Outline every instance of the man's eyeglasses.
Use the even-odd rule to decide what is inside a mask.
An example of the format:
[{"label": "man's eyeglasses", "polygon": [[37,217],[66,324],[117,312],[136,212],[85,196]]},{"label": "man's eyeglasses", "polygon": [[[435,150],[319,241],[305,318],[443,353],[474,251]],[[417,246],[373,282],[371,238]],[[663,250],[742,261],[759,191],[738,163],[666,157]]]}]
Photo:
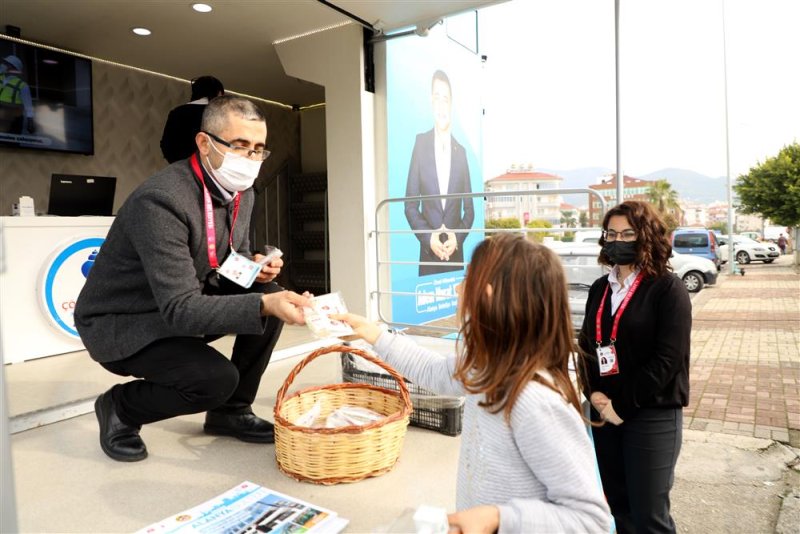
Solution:
[{"label": "man's eyeglasses", "polygon": [[621,232],[617,232],[613,230],[608,230],[604,232],[605,241],[612,242],[618,240],[627,242],[630,241],[634,241],[636,238],[636,232],[633,230],[625,230]]},{"label": "man's eyeglasses", "polygon": [[204,132],[214,140],[219,143],[227,147],[235,154],[239,156],[262,161],[266,160],[270,156],[271,152],[265,149],[250,149],[245,147],[234,145],[224,140],[209,132]]}]

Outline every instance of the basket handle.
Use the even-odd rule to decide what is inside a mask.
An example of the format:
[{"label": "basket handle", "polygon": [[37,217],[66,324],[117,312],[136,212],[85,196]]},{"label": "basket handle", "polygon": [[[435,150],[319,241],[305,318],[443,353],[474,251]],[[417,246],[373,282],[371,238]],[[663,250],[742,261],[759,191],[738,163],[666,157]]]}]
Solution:
[{"label": "basket handle", "polygon": [[280,410],[289,387],[293,382],[296,376],[312,361],[324,354],[345,352],[355,354],[377,365],[386,371],[398,384],[401,397],[406,407],[410,410],[412,405],[407,387],[405,381],[401,375],[394,369],[386,363],[362,350],[357,348],[341,344],[321,348],[311,353],[295,366],[286,378],[282,386],[278,391],[274,410],[276,414],[280,413]]}]

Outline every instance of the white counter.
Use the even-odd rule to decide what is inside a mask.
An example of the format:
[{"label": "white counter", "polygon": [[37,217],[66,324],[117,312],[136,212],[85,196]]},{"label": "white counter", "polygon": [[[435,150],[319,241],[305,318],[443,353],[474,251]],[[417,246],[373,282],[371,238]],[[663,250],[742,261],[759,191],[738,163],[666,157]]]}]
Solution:
[{"label": "white counter", "polygon": [[0,336],[5,364],[80,350],[84,348],[74,327],[73,314],[74,305],[96,252],[102,244],[114,217],[0,217]]}]

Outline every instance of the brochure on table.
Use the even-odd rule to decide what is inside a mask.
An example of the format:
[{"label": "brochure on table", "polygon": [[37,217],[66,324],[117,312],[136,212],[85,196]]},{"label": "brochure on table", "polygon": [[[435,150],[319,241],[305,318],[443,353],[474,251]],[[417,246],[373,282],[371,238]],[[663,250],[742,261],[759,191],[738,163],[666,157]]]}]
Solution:
[{"label": "brochure on table", "polygon": [[195,533],[212,534],[264,533],[279,534],[301,533],[318,534],[335,534],[341,532],[350,521],[332,511],[300,500],[248,481],[244,481],[226,492],[198,506],[179,513],[139,530],[136,534],[156,534],[171,533],[188,534]]}]

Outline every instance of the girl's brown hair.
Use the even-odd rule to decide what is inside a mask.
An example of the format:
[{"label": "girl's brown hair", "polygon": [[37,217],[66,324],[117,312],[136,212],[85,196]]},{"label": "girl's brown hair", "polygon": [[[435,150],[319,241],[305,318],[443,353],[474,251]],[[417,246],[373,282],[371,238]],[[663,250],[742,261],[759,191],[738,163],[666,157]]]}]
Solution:
[{"label": "girl's brown hair", "polygon": [[[636,233],[636,243],[637,257],[634,265],[643,272],[646,277],[657,277],[667,272],[670,268],[668,263],[672,252],[672,248],[668,234],[668,229],[662,218],[648,203],[635,200],[628,200],[608,210],[605,215],[602,225],[604,232],[599,242],[601,246],[606,244],[605,235],[611,216],[625,216]],[[613,265],[609,257],[601,251],[597,262],[606,265]]]},{"label": "girl's brown hair", "polygon": [[[455,377],[463,383],[467,391],[474,394],[484,393],[486,399],[479,403],[493,414],[503,411],[507,421],[519,395],[530,381],[537,381],[561,394],[581,414],[578,395],[569,378],[568,365],[570,353],[577,350],[574,343],[565,277],[562,265],[556,254],[544,246],[528,241],[521,235],[502,234],[483,241],[474,251],[462,289],[459,313],[463,354],[456,367]],[[547,370],[553,379],[554,385],[536,373]]]}]

